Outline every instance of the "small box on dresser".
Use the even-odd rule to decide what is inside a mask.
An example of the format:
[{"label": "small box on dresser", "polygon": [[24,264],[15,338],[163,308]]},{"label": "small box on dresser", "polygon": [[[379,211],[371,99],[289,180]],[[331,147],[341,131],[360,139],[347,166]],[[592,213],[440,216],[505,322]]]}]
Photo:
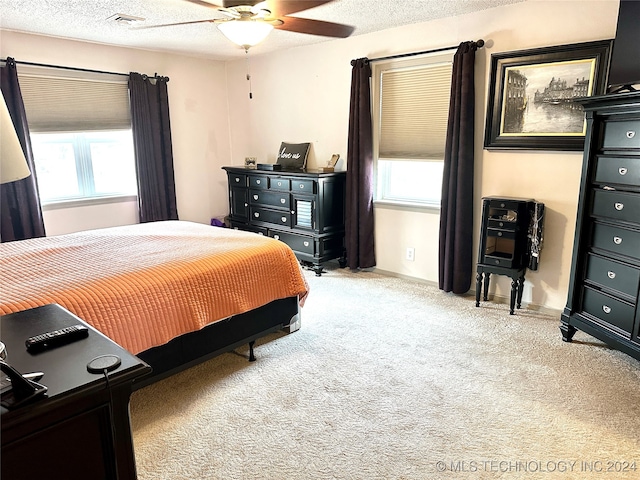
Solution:
[{"label": "small box on dresser", "polygon": [[567,304],[561,317],[561,329],[564,341],[570,341],[578,328],[640,360],[640,314],[638,298],[640,283],[640,93],[634,92],[599,96],[581,100],[587,116],[587,131],[585,141],[582,176]]}]

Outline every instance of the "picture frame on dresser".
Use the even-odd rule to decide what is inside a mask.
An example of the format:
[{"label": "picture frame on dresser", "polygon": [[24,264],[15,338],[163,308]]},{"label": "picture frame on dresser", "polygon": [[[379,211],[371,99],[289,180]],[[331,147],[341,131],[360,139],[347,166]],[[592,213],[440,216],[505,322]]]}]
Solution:
[{"label": "picture frame on dresser", "polygon": [[575,103],[574,99],[603,94],[606,90],[609,64],[613,39],[582,43],[492,54],[484,144],[484,149],[583,150],[586,130],[586,123],[582,106]]}]

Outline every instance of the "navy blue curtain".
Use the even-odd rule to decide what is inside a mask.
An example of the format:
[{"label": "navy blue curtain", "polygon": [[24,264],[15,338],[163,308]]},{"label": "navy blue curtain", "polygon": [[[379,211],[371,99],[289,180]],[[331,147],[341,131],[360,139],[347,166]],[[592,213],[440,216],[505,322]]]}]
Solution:
[{"label": "navy blue curtain", "polygon": [[17,75],[16,63],[13,58],[7,58],[5,67],[0,68],[0,87],[15,128],[17,133],[31,173],[27,178],[6,184],[0,185],[0,236],[2,242],[21,240],[45,236],[45,231],[41,206],[39,198],[35,168],[26,115]]},{"label": "navy blue curtain", "polygon": [[169,109],[167,89],[168,77],[152,77],[132,72],[129,79],[132,125],[138,184],[139,216],[140,223],[178,219],[176,200]]},{"label": "navy blue curtain", "polygon": [[454,57],[447,135],[444,164],[440,221],[439,248],[439,288],[445,291],[460,294],[466,293],[470,288],[473,275],[473,256],[472,251],[473,229],[474,139],[475,86],[474,81],[475,52],[478,46],[475,42],[463,42],[459,46]]},{"label": "navy blue curtain", "polygon": [[345,236],[347,259],[347,266],[352,269],[372,267],[376,265],[374,245],[373,179],[373,157],[370,80],[371,74],[371,67],[367,58],[353,60],[350,107],[347,159]]}]

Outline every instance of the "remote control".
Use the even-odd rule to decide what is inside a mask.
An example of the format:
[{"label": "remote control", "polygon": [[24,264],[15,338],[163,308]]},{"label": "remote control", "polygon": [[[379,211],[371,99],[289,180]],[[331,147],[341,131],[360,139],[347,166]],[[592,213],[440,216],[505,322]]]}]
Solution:
[{"label": "remote control", "polygon": [[87,338],[89,332],[87,327],[82,325],[75,325],[50,332],[47,332],[28,338],[25,343],[28,351],[32,353],[38,352],[64,345],[80,339]]}]

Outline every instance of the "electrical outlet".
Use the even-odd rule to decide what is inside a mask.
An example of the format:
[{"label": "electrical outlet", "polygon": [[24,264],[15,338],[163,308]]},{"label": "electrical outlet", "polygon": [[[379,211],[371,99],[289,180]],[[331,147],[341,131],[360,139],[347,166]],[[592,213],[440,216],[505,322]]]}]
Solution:
[{"label": "electrical outlet", "polygon": [[414,261],[415,251],[416,250],[412,247],[407,247],[406,252],[406,260],[409,261]]}]

